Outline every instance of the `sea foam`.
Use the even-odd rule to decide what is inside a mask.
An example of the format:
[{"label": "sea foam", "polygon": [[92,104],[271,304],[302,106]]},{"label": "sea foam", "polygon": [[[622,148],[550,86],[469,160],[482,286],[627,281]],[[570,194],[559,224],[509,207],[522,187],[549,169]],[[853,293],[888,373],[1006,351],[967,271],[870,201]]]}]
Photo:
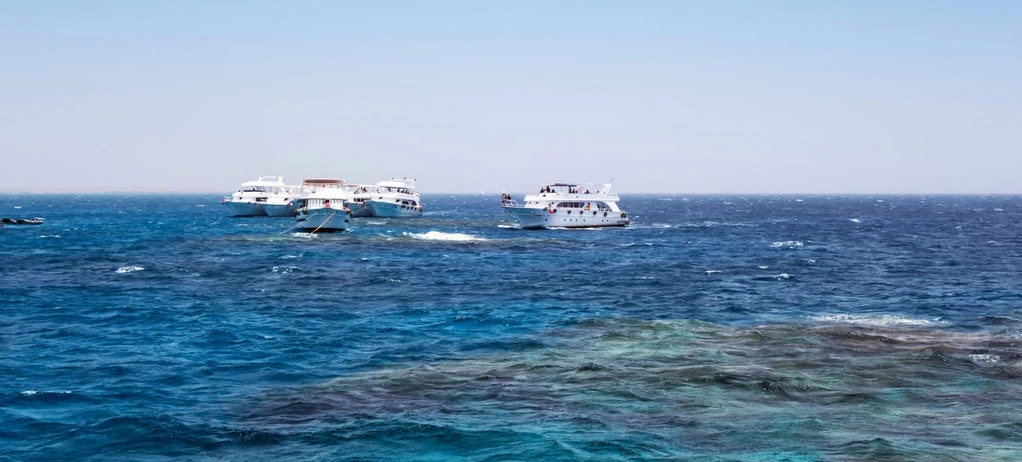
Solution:
[{"label": "sea foam", "polygon": [[828,323],[834,323],[851,324],[873,326],[923,326],[941,324],[945,322],[938,319],[915,318],[901,315],[881,314],[829,314],[809,317],[813,320]]},{"label": "sea foam", "polygon": [[126,267],[121,267],[116,270],[115,272],[120,274],[136,272],[137,271],[141,271],[145,270],[145,268],[140,266],[124,266]]},{"label": "sea foam", "polygon": [[489,239],[487,239],[467,234],[457,233],[448,233],[436,231],[430,231],[425,233],[415,233],[403,232],[403,236],[421,240],[439,241],[462,242],[485,241]]}]

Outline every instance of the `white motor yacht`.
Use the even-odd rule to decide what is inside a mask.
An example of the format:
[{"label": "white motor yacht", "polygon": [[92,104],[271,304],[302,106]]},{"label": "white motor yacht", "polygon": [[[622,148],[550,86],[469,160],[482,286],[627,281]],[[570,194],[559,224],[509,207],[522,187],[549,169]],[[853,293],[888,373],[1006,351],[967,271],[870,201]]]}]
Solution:
[{"label": "white motor yacht", "polygon": [[556,183],[542,186],[539,193],[526,195],[522,205],[507,195],[503,195],[502,204],[505,211],[526,229],[616,227],[627,226],[630,222],[627,213],[620,210],[616,203],[621,199],[610,192],[612,184],[578,184]]},{"label": "white motor yacht", "polygon": [[312,233],[344,231],[350,226],[351,218],[351,211],[345,204],[350,193],[346,189],[343,180],[329,179],[307,179],[302,184],[300,193],[295,202],[297,208],[295,215],[299,224],[296,228]]},{"label": "white motor yacht", "polygon": [[372,216],[371,211],[366,203],[373,195],[376,191],[376,185],[347,184],[345,187],[348,192],[347,206],[352,210],[352,217],[368,217]]},{"label": "white motor yacht", "polygon": [[370,212],[368,216],[396,218],[419,217],[423,214],[423,206],[420,199],[419,194],[416,190],[415,180],[409,180],[405,178],[400,179],[396,178],[378,183],[365,203]]},{"label": "white motor yacht", "polygon": [[239,217],[266,216],[280,217],[285,216],[293,216],[295,208],[292,202],[297,197],[297,188],[285,184],[281,176],[261,176],[258,180],[243,183],[240,189],[229,197],[223,198],[222,203],[227,206],[233,216]]}]

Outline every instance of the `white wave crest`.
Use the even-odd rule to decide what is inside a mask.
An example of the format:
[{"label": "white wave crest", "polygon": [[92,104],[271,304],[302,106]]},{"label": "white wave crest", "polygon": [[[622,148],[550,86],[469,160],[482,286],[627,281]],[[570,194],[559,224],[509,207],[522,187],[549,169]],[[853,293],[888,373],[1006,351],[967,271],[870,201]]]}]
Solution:
[{"label": "white wave crest", "polygon": [[709,275],[721,273],[721,271],[717,270],[708,270],[704,272]]},{"label": "white wave crest", "polygon": [[777,248],[790,248],[788,249],[800,248],[804,246],[803,242],[799,241],[778,241],[772,243],[770,247]]},{"label": "white wave crest", "polygon": [[121,267],[116,270],[115,272],[120,274],[136,272],[137,271],[141,271],[145,270],[145,268],[140,266],[124,266],[126,267]]},{"label": "white wave crest", "polygon": [[863,325],[874,326],[923,326],[941,324],[946,322],[938,319],[915,318],[901,315],[879,314],[830,314],[826,315],[811,316],[810,319],[821,322]]},{"label": "white wave crest", "polygon": [[47,391],[30,390],[26,390],[19,393],[25,397],[34,396],[40,394],[48,394],[67,395],[73,393],[67,390]]},{"label": "white wave crest", "polygon": [[856,218],[852,218],[848,220],[854,223],[861,223],[861,219]]},{"label": "white wave crest", "polygon": [[402,233],[404,236],[422,240],[461,242],[486,241],[487,239],[467,234],[457,233],[448,233],[436,231],[430,231],[425,233],[412,233],[406,232]]},{"label": "white wave crest", "polygon": [[977,364],[984,365],[988,365],[998,363],[1001,359],[998,355],[984,354],[970,354],[969,357],[971,361]]}]

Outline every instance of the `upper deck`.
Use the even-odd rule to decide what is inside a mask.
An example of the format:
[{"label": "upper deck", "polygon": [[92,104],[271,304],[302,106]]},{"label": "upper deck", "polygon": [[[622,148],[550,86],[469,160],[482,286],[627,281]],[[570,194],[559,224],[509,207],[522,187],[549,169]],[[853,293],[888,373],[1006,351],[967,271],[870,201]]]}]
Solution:
[{"label": "upper deck", "polygon": [[302,184],[300,193],[298,198],[301,199],[316,197],[326,197],[338,199],[342,198],[346,195],[345,190],[346,184],[344,180],[336,179],[315,178],[313,179],[305,179]]},{"label": "upper deck", "polygon": [[391,179],[377,183],[375,187],[376,191],[375,192],[381,193],[385,192],[412,195],[417,195],[415,179],[400,178],[393,178]]},{"label": "upper deck", "polygon": [[284,183],[283,178],[279,176],[262,176],[257,179],[259,180],[243,182],[239,190],[240,193],[283,193],[290,192],[295,188]]},{"label": "upper deck", "polygon": [[258,180],[246,182],[242,183],[242,188],[253,187],[283,187],[287,185],[284,182],[282,177],[278,176],[260,176]]},{"label": "upper deck", "polygon": [[544,201],[577,200],[577,201],[594,200],[609,202],[615,202],[621,200],[617,195],[611,193],[612,183],[554,183],[542,185],[539,192],[525,195],[525,202]]}]

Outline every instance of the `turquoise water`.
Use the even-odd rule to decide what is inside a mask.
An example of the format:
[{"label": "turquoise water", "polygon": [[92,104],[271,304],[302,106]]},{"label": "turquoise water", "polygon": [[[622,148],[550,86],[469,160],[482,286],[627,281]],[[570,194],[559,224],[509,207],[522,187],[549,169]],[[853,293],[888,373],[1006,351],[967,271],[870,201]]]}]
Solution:
[{"label": "turquoise water", "polygon": [[316,236],[286,233],[290,219],[231,218],[213,196],[0,195],[0,216],[48,218],[44,226],[0,229],[0,460],[313,459],[340,460],[1017,460],[1022,457],[1022,197],[974,196],[624,196],[622,205],[635,220],[628,229],[522,231],[506,220],[497,197],[425,195],[426,215],[416,220],[357,219],[350,233]]}]

